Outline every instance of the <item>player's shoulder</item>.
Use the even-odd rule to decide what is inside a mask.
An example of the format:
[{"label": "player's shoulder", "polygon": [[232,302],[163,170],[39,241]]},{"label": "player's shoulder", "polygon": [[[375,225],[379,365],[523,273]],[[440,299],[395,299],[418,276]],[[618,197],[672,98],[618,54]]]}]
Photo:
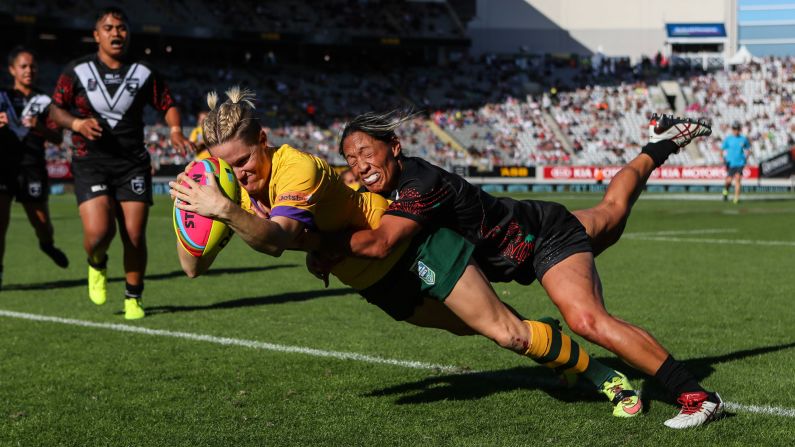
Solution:
[{"label": "player's shoulder", "polygon": [[92,53],[93,54],[88,54],[77,58],[72,60],[73,61],[68,62],[64,68],[63,72],[69,74],[73,73],[75,68],[79,66],[87,63],[92,62],[96,59],[96,55]]},{"label": "player's shoulder", "polygon": [[402,157],[402,169],[400,181],[401,184],[414,183],[424,184],[429,186],[438,182],[446,171],[439,167],[434,165],[423,159],[418,157]]}]

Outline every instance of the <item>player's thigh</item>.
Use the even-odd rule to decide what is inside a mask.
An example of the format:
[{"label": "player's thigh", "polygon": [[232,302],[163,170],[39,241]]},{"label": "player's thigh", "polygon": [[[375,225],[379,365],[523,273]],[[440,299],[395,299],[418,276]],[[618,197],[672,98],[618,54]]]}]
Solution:
[{"label": "player's thigh", "polygon": [[134,239],[139,239],[145,236],[145,231],[148,219],[149,211],[149,204],[145,202],[135,201],[123,201],[118,204],[117,217],[119,221],[119,227],[123,234]]},{"label": "player's thigh", "polygon": [[479,333],[486,335],[492,334],[505,328],[521,323],[511,310],[499,299],[483,273],[474,263],[470,262],[443,303],[465,323]]},{"label": "player's thigh", "polygon": [[541,283],[552,301],[559,309],[570,326],[592,324],[591,320],[608,316],[603,301],[601,282],[591,253],[584,252],[572,255],[559,262],[548,270],[541,279]]},{"label": "player's thigh", "polygon": [[85,235],[100,237],[112,235],[115,229],[115,202],[108,194],[102,194],[83,201],[78,205],[78,209]]},{"label": "player's thigh", "polygon": [[435,299],[429,298],[424,298],[421,304],[414,308],[413,313],[410,317],[406,318],[405,321],[419,327],[433,328],[445,330],[457,335],[475,335],[476,333],[465,323],[449,308],[443,303]]}]

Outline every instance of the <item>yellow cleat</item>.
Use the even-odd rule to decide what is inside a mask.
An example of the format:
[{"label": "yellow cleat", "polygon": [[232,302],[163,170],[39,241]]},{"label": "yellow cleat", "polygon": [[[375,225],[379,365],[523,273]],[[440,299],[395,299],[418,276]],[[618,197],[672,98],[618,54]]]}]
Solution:
[{"label": "yellow cleat", "polygon": [[106,302],[107,292],[106,284],[107,284],[106,268],[100,269],[95,268],[89,265],[88,270],[88,285],[89,297],[91,301],[98,305],[102,305]]},{"label": "yellow cleat", "polygon": [[125,319],[130,320],[140,319],[145,316],[145,312],[141,304],[141,300],[138,298],[126,298],[124,302],[125,312]]},{"label": "yellow cleat", "polygon": [[637,416],[642,413],[642,403],[639,392],[633,389],[626,376],[617,371],[618,375],[605,382],[602,386],[601,392],[606,395],[614,406],[613,413],[614,417],[619,417],[628,418]]}]

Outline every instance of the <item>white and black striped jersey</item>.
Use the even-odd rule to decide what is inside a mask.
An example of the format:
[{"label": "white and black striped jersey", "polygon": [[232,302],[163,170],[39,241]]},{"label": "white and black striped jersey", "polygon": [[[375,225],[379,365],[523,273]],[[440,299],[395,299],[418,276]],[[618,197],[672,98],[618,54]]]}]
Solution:
[{"label": "white and black striped jersey", "polygon": [[58,80],[53,98],[55,104],[80,118],[96,118],[103,128],[102,137],[92,142],[77,133],[72,138],[75,149],[74,157],[89,159],[96,158],[122,158],[135,161],[149,160],[144,144],[144,133],[143,110],[147,103],[159,111],[164,112],[175,105],[169,90],[165,83],[148,64],[141,62],[125,62],[117,69],[112,69],[103,64],[96,53],[73,61],[66,67]]}]

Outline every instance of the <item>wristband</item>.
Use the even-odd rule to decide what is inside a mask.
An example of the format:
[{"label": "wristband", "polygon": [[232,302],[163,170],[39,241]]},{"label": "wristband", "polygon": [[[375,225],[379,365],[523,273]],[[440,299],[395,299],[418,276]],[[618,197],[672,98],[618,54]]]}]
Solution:
[{"label": "wristband", "polygon": [[172,134],[177,132],[182,133],[182,129],[181,126],[171,126],[170,129],[170,131]]}]

